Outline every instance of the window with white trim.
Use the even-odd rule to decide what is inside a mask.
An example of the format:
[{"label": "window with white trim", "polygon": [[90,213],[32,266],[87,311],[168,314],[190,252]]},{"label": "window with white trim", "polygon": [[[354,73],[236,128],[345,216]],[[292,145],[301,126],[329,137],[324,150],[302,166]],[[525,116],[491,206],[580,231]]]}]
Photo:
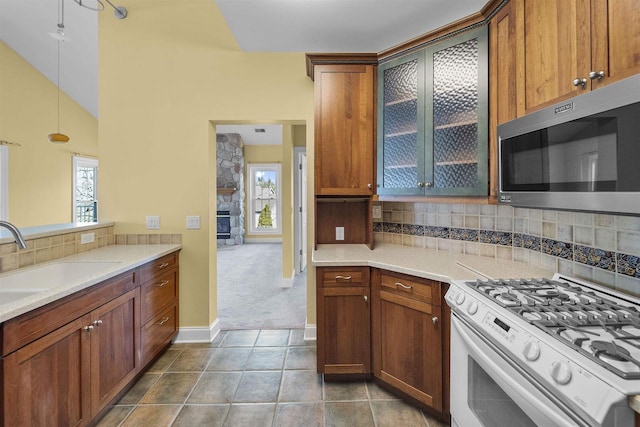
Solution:
[{"label": "window with white trim", "polygon": [[98,159],[74,156],[73,161],[73,218],[74,222],[97,222],[98,218],[97,184],[98,172]]},{"label": "window with white trim", "polygon": [[281,234],[281,169],[280,164],[250,164],[248,167],[248,206],[251,233],[277,234]]}]

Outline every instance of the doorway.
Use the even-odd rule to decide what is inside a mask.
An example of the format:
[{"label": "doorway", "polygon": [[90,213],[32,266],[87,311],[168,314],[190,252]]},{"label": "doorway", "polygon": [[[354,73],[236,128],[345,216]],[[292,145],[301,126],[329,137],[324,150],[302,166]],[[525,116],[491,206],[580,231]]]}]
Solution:
[{"label": "doorway", "polygon": [[[306,320],[306,220],[306,125],[283,124],[269,125],[252,123],[232,124],[216,124],[216,133],[228,135],[229,130],[235,130],[243,141],[242,152],[244,165],[242,172],[246,186],[242,202],[245,219],[243,244],[217,246],[216,266],[217,276],[217,315],[220,329],[257,329],[304,328]],[[257,208],[252,201],[252,170],[256,177],[255,182],[270,181],[256,174],[263,173],[265,164],[277,165],[282,175],[276,180],[282,183],[282,209],[269,199],[269,213],[276,213],[272,226],[282,219],[282,227],[277,227],[268,234],[264,229],[265,207],[261,206],[260,215],[254,215]],[[255,143],[254,134],[265,137],[275,126],[279,126],[283,130],[279,141],[265,144]],[[262,186],[253,188],[254,198],[265,199],[265,191],[271,188]],[[217,156],[216,163],[219,168],[224,159]],[[254,225],[250,221],[253,215],[257,218]],[[302,146],[296,146],[302,134]]]}]

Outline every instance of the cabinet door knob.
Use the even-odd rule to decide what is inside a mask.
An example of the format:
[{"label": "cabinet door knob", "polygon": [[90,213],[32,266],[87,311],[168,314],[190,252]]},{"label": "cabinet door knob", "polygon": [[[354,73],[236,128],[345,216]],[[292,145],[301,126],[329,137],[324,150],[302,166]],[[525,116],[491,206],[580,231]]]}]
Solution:
[{"label": "cabinet door knob", "polygon": [[425,187],[429,187],[427,188],[433,187],[433,183],[431,182],[425,182]]},{"label": "cabinet door knob", "polygon": [[435,325],[437,325],[439,320],[437,316],[434,316],[432,319],[432,323]]},{"label": "cabinet door knob", "polygon": [[577,78],[573,80],[573,85],[577,87],[580,86],[584,88],[586,85],[587,81],[585,78],[579,79],[581,78]]},{"label": "cabinet door knob", "polygon": [[83,327],[83,330],[87,332],[91,332],[94,328],[94,326],[93,325],[90,325]]},{"label": "cabinet door knob", "polygon": [[602,70],[598,71],[591,71],[588,76],[591,80],[597,79],[599,80],[605,77],[605,72]]},{"label": "cabinet door knob", "polygon": [[368,183],[367,186],[368,189],[372,189],[372,184],[370,183]]},{"label": "cabinet door knob", "polygon": [[93,326],[101,326],[103,322],[102,320],[96,320],[93,322]]},{"label": "cabinet door knob", "polygon": [[420,188],[424,187],[425,183],[423,182],[418,182],[418,187]]},{"label": "cabinet door knob", "polygon": [[364,295],[364,301],[367,302],[368,302],[368,296],[366,295]]}]

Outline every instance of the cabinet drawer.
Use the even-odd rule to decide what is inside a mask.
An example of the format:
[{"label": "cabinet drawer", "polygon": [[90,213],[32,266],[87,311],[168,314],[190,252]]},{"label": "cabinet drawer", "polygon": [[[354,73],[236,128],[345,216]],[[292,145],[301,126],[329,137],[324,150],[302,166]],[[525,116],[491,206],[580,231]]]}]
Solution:
[{"label": "cabinet drawer", "polygon": [[155,278],[169,270],[178,266],[178,253],[174,251],[174,253],[164,256],[158,259],[144,265],[139,268],[140,283],[144,283]]},{"label": "cabinet drawer", "polygon": [[164,308],[173,302],[178,298],[178,271],[174,269],[141,285],[141,315],[143,324],[156,315]]},{"label": "cabinet drawer", "polygon": [[143,365],[151,359],[168,343],[177,331],[178,325],[178,305],[174,304],[153,318],[141,328],[141,346]]},{"label": "cabinet drawer", "polygon": [[379,288],[391,293],[416,299],[433,304],[440,307],[440,283],[436,281],[398,274],[390,273],[381,273]]},{"label": "cabinet drawer", "polygon": [[323,268],[319,269],[319,286],[327,287],[338,286],[369,286],[369,267],[362,267],[356,268],[346,267],[337,269],[333,268]]}]

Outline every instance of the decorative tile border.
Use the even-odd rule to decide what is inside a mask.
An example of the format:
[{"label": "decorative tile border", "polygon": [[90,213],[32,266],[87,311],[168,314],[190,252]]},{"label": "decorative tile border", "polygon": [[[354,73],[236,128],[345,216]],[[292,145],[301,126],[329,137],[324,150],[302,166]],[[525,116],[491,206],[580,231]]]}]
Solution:
[{"label": "decorative tile border", "polygon": [[375,222],[373,232],[380,232],[412,236],[455,240],[469,242],[474,242],[528,249],[558,258],[617,273],[636,278],[640,278],[640,256],[626,254],[568,242],[521,233],[516,233],[501,231],[450,227],[428,226],[413,224],[405,224],[386,222]]}]

